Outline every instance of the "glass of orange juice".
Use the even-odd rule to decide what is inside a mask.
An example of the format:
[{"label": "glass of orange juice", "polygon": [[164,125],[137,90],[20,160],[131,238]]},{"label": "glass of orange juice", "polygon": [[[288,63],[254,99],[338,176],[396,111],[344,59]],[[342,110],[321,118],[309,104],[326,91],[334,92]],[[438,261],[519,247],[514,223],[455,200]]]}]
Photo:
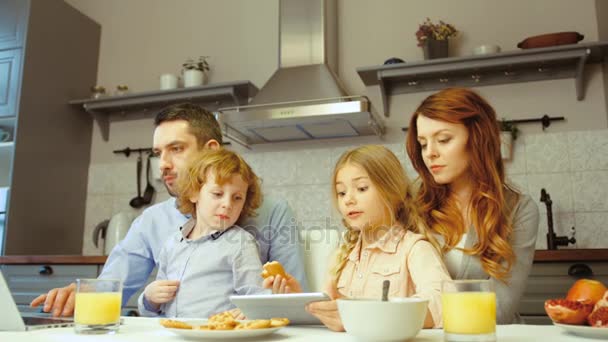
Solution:
[{"label": "glass of orange juice", "polygon": [[75,298],[75,309],[74,314],[75,332],[83,334],[104,334],[117,332],[120,324],[120,318],[122,295],[122,284],[120,280],[114,279],[77,279],[77,284]]},{"label": "glass of orange juice", "polygon": [[442,296],[444,341],[476,341],[474,342],[496,341],[496,295],[490,280],[453,280],[442,282]]}]

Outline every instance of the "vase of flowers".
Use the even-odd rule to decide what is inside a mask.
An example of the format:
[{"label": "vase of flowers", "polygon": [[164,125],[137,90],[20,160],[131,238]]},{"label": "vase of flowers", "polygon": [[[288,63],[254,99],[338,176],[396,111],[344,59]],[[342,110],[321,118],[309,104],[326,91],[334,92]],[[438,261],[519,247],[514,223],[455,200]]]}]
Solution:
[{"label": "vase of flowers", "polygon": [[193,59],[189,59],[182,65],[183,67],[182,71],[183,77],[184,87],[198,86],[206,84],[208,78],[207,76],[210,69],[207,60],[208,56],[200,56],[196,63]]},{"label": "vase of flowers", "polygon": [[448,38],[456,36],[458,32],[455,27],[440,20],[438,24],[434,24],[428,17],[425,22],[421,24],[415,34],[418,42],[418,46],[423,48],[424,56],[425,59],[443,58],[448,57]]}]

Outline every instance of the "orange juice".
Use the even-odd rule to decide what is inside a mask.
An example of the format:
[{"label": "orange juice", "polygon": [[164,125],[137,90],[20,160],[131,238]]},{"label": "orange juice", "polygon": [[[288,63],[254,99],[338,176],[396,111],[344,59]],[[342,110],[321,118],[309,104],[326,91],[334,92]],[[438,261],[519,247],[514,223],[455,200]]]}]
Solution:
[{"label": "orange juice", "polygon": [[75,305],[74,320],[76,324],[91,325],[101,325],[117,323],[120,319],[121,303],[121,292],[81,292],[75,294]]},{"label": "orange juice", "polygon": [[494,292],[458,292],[446,293],[442,293],[443,319],[444,330],[446,333],[461,334],[489,334],[495,332],[496,324],[496,296]]}]

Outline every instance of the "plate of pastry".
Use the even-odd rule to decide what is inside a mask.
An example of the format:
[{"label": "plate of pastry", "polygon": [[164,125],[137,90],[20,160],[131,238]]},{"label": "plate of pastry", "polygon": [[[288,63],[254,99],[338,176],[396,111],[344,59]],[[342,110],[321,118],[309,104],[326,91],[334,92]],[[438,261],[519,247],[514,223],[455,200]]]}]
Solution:
[{"label": "plate of pastry", "polygon": [[210,317],[209,319],[189,320],[165,319],[160,319],[159,322],[165,329],[173,333],[189,339],[230,339],[254,337],[272,334],[290,323],[286,318],[279,318],[248,320],[235,320],[230,313],[225,312]]},{"label": "plate of pastry", "polygon": [[575,325],[558,323],[554,322],[554,324],[569,333],[577,336],[597,339],[601,339],[605,340],[608,339],[608,327],[596,327],[581,325]]}]

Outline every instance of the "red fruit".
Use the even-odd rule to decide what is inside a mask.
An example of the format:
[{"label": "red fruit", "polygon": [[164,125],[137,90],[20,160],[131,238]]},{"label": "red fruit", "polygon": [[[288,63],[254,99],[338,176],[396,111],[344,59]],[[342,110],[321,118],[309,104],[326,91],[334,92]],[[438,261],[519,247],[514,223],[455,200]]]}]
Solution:
[{"label": "red fruit", "polygon": [[593,305],[566,299],[552,299],[545,301],[545,310],[551,319],[555,322],[559,323],[580,325],[585,323],[589,315],[593,309]]},{"label": "red fruit", "polygon": [[594,305],[598,301],[601,299],[604,294],[608,289],[600,282],[595,280],[585,279],[581,279],[576,281],[573,286],[569,290],[566,299]]},{"label": "red fruit", "polygon": [[590,326],[595,327],[601,327],[608,328],[608,307],[604,306],[605,307],[600,307],[595,309],[589,316],[587,321]]},{"label": "red fruit", "polygon": [[596,310],[600,307],[608,307],[608,292],[607,290],[604,294],[604,295],[595,305],[594,309]]}]

